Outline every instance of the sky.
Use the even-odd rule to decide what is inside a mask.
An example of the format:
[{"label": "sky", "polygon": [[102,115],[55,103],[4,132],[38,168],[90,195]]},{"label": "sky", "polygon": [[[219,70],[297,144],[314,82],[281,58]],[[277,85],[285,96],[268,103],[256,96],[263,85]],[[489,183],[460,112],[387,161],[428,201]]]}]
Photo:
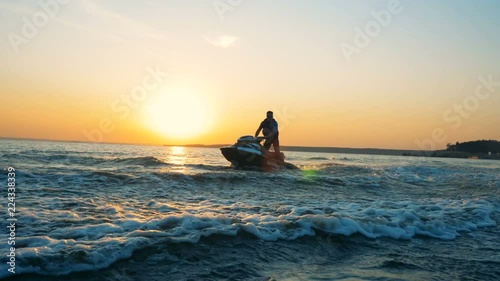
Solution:
[{"label": "sky", "polygon": [[238,136],[253,135],[268,110],[273,110],[279,125],[281,145],[414,149],[442,149],[449,143],[481,139],[500,139],[500,36],[497,29],[500,24],[500,2],[493,0],[466,1],[462,0],[421,1],[401,0],[344,1],[336,0],[282,0],[278,1],[252,0],[133,1],[121,0],[0,0],[0,137],[6,137],[149,144],[216,144],[233,143]]}]

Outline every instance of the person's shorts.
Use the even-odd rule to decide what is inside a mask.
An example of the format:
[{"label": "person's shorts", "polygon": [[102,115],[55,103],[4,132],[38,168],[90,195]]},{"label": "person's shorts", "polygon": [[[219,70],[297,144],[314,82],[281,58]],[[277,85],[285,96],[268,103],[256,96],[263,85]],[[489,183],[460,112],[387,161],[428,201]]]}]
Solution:
[{"label": "person's shorts", "polygon": [[274,138],[270,139],[266,139],[266,140],[264,144],[264,149],[265,147],[268,151],[273,143],[277,143],[277,142],[279,135],[279,131]]}]

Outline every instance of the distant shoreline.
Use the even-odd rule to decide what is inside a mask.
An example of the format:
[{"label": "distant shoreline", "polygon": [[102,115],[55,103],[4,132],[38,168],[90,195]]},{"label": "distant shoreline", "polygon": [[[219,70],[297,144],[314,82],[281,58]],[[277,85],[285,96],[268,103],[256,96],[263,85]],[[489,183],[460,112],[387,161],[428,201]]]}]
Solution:
[{"label": "distant shoreline", "polygon": [[[500,155],[490,155],[482,153],[475,153],[459,152],[451,153],[445,150],[429,151],[408,150],[396,149],[361,148],[352,148],[330,147],[316,147],[294,146],[281,146],[282,151],[308,152],[323,153],[359,154],[370,155],[404,156],[409,157],[421,157],[444,158],[473,159],[500,160]],[[163,145],[169,147],[177,146],[186,147],[209,148],[218,148],[230,145],[228,144],[202,145],[203,144],[191,144],[189,145]]]},{"label": "distant shoreline", "polygon": [[[452,153],[444,150],[430,151],[409,150],[397,149],[362,148],[323,147],[291,146],[281,146],[282,151],[322,153],[360,154],[369,155],[405,156],[410,157],[425,157],[442,158],[477,159],[500,160],[500,155],[496,154],[490,155],[482,153],[475,154],[464,152],[456,152]],[[71,140],[32,139],[26,138],[0,137],[0,140],[38,141],[53,142],[79,143],[125,145],[145,145],[149,146],[180,147],[214,148],[220,148],[231,144],[216,144],[208,145],[198,144],[176,145],[165,145],[145,144],[123,143],[101,142],[91,142]]]},{"label": "distant shoreline", "polygon": [[6,137],[0,137],[0,140],[5,140],[26,141],[30,141],[51,142],[56,142],[71,143],[92,144],[101,144],[122,145],[127,145],[154,146],[163,146],[165,145],[158,144],[136,143],[128,143],[122,142],[124,143],[116,142],[94,142],[90,141],[72,140],[64,140],[36,138],[28,138]]},{"label": "distant shoreline", "polygon": [[[366,148],[351,148],[329,147],[319,147],[297,146],[281,146],[283,151],[311,152],[324,153],[337,153],[360,154],[396,155],[401,155],[404,153],[420,153],[421,151],[414,150],[392,149]],[[170,145],[152,144],[130,143],[106,142],[94,142],[75,140],[63,140],[49,139],[4,137],[0,137],[0,140],[7,140],[32,141],[53,142],[80,143],[99,144],[108,144],[131,145],[163,146],[168,147],[188,147],[211,148],[219,148],[230,145],[232,144],[213,144],[209,145],[199,144],[174,144]],[[432,153],[432,151],[428,151],[428,153]]]},{"label": "distant shoreline", "polygon": [[436,150],[438,151],[432,151],[428,152],[420,151],[420,152],[404,154],[403,156],[416,157],[423,157],[444,158],[468,159],[473,159],[496,160],[500,160],[500,154],[477,153],[472,153],[459,151]]},{"label": "distant shoreline", "polygon": [[[308,152],[323,153],[334,153],[357,154],[380,155],[399,156],[403,156],[404,153],[412,153],[414,154],[421,153],[420,151],[412,150],[390,149],[366,148],[352,148],[330,147],[318,147],[296,146],[280,146],[282,151]],[[202,145],[203,144],[191,144],[189,145],[163,145],[166,146],[178,146],[187,147],[210,148],[218,148],[230,145],[228,144]],[[430,150],[429,153],[433,153]]]}]

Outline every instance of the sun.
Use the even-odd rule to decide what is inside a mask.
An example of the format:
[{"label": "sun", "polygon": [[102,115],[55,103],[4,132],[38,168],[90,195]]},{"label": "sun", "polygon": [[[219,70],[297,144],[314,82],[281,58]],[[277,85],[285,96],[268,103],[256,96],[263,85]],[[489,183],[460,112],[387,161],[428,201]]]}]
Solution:
[{"label": "sun", "polygon": [[178,139],[185,139],[197,136],[207,130],[211,119],[209,105],[202,95],[188,90],[171,90],[161,92],[158,96],[154,97],[146,107],[146,122],[148,127],[157,133],[169,138]]}]

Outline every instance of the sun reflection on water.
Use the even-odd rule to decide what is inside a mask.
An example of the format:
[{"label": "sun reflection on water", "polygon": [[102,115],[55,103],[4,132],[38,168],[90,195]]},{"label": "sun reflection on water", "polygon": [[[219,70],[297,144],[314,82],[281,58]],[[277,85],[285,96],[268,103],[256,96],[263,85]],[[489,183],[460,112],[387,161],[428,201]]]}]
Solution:
[{"label": "sun reflection on water", "polygon": [[170,150],[168,153],[167,158],[167,162],[172,165],[173,165],[175,170],[178,171],[183,171],[187,168],[185,166],[187,158],[187,152],[185,147],[175,146],[171,147],[170,146]]},{"label": "sun reflection on water", "polygon": [[186,151],[185,147],[178,146],[174,146],[170,148],[172,156],[173,155],[185,155]]}]

